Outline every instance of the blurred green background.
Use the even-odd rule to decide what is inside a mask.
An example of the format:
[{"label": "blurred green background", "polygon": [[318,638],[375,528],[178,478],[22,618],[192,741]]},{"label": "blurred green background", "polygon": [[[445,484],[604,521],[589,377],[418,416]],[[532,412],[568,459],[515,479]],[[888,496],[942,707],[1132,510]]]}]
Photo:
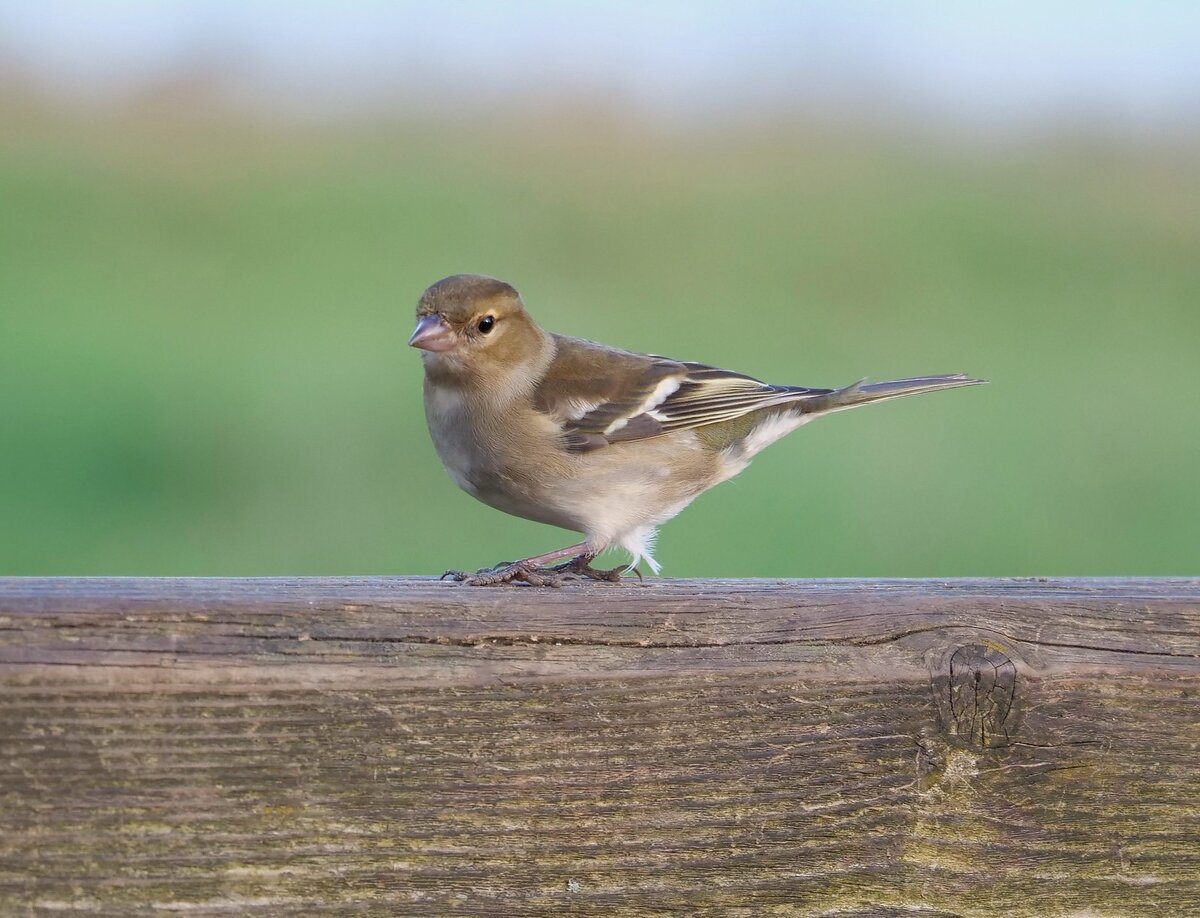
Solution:
[{"label": "blurred green background", "polygon": [[908,576],[1197,573],[1200,523],[1200,142],[1174,131],[1123,135],[1064,128],[981,142],[934,129],[800,114],[671,122],[588,101],[482,106],[453,117],[434,111],[297,119],[219,104],[190,83],[105,106],[83,106],[12,80],[0,101],[0,574],[433,574],[562,546],[569,534],[502,515],[458,491],[441,469],[423,425],[419,356],[404,345],[420,290],[444,275],[471,270],[512,281],[548,328],[618,345],[727,366],[773,382],[818,385],[962,370],[991,380],[990,386],[915,398],[824,419],[763,453],[743,476],[708,493],[661,531],[658,555],[667,576]]}]

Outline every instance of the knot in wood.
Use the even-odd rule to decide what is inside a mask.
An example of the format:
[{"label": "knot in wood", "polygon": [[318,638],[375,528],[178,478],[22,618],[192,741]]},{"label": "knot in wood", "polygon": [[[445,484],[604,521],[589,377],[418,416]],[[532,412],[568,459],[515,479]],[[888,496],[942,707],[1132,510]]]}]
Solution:
[{"label": "knot in wood", "polygon": [[952,716],[952,731],[974,748],[984,749],[1007,745],[1011,740],[1006,723],[1012,710],[1016,685],[1016,666],[1007,655],[994,647],[980,644],[960,646],[950,657],[948,686],[950,711]]}]

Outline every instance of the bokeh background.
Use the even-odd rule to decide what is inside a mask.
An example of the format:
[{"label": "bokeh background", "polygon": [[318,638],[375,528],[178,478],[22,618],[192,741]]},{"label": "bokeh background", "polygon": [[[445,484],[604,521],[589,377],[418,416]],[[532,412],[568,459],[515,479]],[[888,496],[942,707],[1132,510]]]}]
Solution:
[{"label": "bokeh background", "polygon": [[423,425],[418,356],[404,345],[421,289],[450,272],[486,272],[512,281],[547,327],[624,346],[727,366],[775,382],[820,385],[961,370],[993,380],[990,386],[905,400],[824,420],[765,452],[743,476],[710,492],[663,530],[658,553],[668,575],[901,576],[1197,573],[1200,525],[1200,6],[1182,3],[435,3],[0,2],[0,574],[308,574],[435,573],[559,547],[568,534],[501,515],[458,491],[440,468]]}]

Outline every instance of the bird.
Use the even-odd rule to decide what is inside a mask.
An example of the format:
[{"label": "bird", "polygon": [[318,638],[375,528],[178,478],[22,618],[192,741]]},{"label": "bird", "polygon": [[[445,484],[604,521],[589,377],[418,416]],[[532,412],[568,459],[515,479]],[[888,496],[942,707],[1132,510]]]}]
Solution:
[{"label": "bird", "polygon": [[[676,516],[700,494],[743,471],[758,452],[815,418],[854,407],[914,394],[975,385],[986,381],[960,374],[918,377],[877,383],[858,382],[835,389],[768,384],[750,376],[705,364],[637,353],[547,331],[534,320],[513,285],[482,274],[458,274],[438,280],[420,295],[410,345],[420,350],[424,371],[423,397],[428,428],[438,457],[453,481],[468,494],[500,511],[582,534],[584,540],[565,548],[469,572],[451,569],[442,575],[478,587],[522,582],[532,586],[560,586],[564,578],[615,581],[644,564],[656,575],[661,570],[652,553],[658,526]],[[607,571],[591,567],[598,555],[611,548],[625,549],[631,563]]]}]

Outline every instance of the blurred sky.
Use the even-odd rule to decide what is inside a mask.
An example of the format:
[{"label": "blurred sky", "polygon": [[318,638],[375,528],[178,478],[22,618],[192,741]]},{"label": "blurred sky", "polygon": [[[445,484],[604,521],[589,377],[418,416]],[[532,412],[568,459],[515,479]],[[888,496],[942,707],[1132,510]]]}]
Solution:
[{"label": "blurred sky", "polygon": [[997,4],[933,2],[626,2],[301,3],[188,0],[149,2],[58,2],[7,0],[0,4],[0,73],[21,74],[78,99],[113,100],[152,82],[205,72],[241,103],[316,115],[384,107],[436,107],[448,97],[479,102],[507,93],[608,94],[653,116],[693,117],[732,110],[827,109],[843,113],[861,107],[903,118],[933,117],[977,125],[1019,126],[1063,120],[1128,129],[1189,130],[1200,115],[1200,4],[1189,2],[1041,2],[1018,0]]}]

